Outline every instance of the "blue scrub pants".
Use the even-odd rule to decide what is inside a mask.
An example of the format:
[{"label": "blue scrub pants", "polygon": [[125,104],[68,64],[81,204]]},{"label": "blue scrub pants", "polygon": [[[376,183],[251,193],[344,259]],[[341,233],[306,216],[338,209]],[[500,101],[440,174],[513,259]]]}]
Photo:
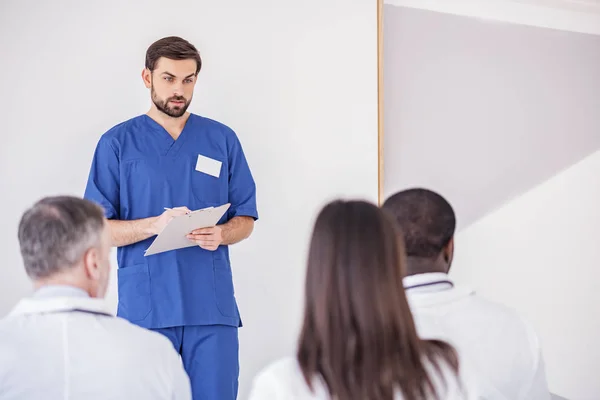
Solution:
[{"label": "blue scrub pants", "polygon": [[236,400],[238,391],[239,363],[239,356],[238,327],[219,325],[209,325],[207,326],[186,326],[151,329],[164,335],[170,339],[176,350],[181,356],[185,369],[189,376],[192,388],[193,400]]}]

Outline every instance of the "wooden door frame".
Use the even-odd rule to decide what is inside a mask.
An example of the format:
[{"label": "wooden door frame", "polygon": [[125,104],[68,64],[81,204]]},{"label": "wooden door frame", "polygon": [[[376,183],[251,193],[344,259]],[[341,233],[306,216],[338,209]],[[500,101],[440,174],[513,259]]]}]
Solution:
[{"label": "wooden door frame", "polygon": [[378,201],[379,205],[383,205],[384,197],[383,187],[384,183],[384,153],[383,140],[384,136],[383,115],[384,108],[383,105],[384,98],[383,97],[383,0],[377,0],[377,62],[378,74],[377,72],[378,86],[378,101],[377,99],[378,107]]}]

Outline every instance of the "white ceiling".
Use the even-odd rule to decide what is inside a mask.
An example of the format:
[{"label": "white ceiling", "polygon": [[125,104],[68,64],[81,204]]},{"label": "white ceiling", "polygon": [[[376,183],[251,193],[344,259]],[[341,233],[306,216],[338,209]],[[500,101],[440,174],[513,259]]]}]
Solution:
[{"label": "white ceiling", "polygon": [[415,8],[498,21],[570,31],[600,35],[600,0],[384,0],[385,4]]},{"label": "white ceiling", "polygon": [[562,9],[585,12],[589,12],[600,13],[600,0],[505,0],[526,4],[535,5],[548,7]]},{"label": "white ceiling", "polygon": [[588,35],[502,23],[487,23],[477,19],[403,7],[386,6],[384,25],[384,160],[384,197],[407,187],[432,187],[448,196],[459,217],[458,230],[463,229],[499,207],[520,196],[600,148],[600,120],[597,115],[600,86],[600,36]]}]

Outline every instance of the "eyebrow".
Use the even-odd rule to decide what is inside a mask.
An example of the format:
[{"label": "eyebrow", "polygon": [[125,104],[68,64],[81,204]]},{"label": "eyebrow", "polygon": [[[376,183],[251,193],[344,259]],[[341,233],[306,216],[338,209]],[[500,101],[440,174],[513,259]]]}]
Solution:
[{"label": "eyebrow", "polygon": [[[167,75],[174,78],[176,77],[175,75],[167,71],[163,72],[163,74]],[[193,77],[195,74],[196,73],[191,73],[193,74],[190,74],[183,79],[185,79]]]}]

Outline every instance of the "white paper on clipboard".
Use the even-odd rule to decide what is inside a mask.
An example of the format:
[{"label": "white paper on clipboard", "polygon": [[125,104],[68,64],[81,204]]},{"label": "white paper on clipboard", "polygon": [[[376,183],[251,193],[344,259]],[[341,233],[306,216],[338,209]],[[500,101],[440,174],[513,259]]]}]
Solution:
[{"label": "white paper on clipboard", "polygon": [[194,230],[202,228],[215,226],[231,205],[229,203],[216,207],[210,207],[194,211],[189,214],[175,217],[170,221],[162,231],[155,239],[143,255],[147,256],[181,248],[197,246],[197,244],[187,239],[186,235]]}]

